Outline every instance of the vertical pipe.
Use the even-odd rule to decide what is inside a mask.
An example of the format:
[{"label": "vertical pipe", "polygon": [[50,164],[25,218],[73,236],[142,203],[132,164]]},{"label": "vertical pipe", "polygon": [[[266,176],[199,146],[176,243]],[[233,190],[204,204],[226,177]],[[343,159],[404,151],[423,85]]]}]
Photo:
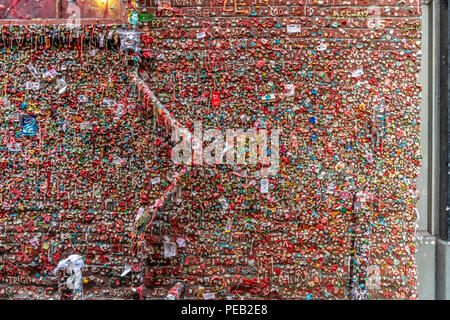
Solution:
[{"label": "vertical pipe", "polygon": [[439,175],[440,179],[439,186],[439,238],[446,241],[449,241],[449,217],[447,208],[449,204],[448,188],[449,182],[449,158],[448,151],[449,137],[448,96],[448,64],[447,60],[448,48],[448,1],[441,1],[439,11],[440,11],[439,28],[439,58],[438,60],[440,73],[439,74],[439,94],[438,92],[439,116],[440,148],[439,157]]}]

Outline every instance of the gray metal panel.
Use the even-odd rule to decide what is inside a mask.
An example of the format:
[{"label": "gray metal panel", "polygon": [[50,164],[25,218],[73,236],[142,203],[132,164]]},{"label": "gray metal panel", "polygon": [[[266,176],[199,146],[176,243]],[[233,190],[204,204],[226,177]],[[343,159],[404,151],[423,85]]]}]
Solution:
[{"label": "gray metal panel", "polygon": [[450,300],[450,242],[438,239],[436,242],[436,295],[435,299],[440,300]]},{"label": "gray metal panel", "polygon": [[418,249],[416,255],[416,260],[418,275],[418,300],[433,300],[437,297],[435,296],[436,288],[436,280],[435,276],[436,264],[436,237],[429,235],[427,231],[417,232],[417,239]]},{"label": "gray metal panel", "polygon": [[416,234],[418,247],[416,254],[416,262],[418,274],[418,298],[422,300],[436,299],[436,237],[438,233],[439,201],[439,156],[433,157],[439,154],[439,112],[436,96],[436,90],[433,84],[437,82],[437,73],[439,65],[434,62],[439,61],[439,51],[436,47],[439,43],[438,39],[439,19],[435,19],[434,14],[439,13],[439,4],[435,1],[422,1],[422,68],[418,79],[422,85],[421,126],[420,142],[422,154],[421,169],[417,181],[417,186],[420,196],[418,203],[418,229]]},{"label": "gray metal panel", "polygon": [[422,67],[419,76],[419,81],[422,85],[422,99],[420,117],[421,115],[421,128],[420,139],[422,155],[421,167],[417,181],[417,186],[420,197],[417,204],[419,213],[418,222],[418,231],[431,231],[429,224],[431,213],[431,179],[430,178],[432,165],[429,165],[431,146],[431,128],[428,124],[432,117],[432,100],[429,94],[429,86],[431,83],[431,72],[429,60],[430,58],[431,39],[429,26],[430,22],[430,6],[422,3]]}]

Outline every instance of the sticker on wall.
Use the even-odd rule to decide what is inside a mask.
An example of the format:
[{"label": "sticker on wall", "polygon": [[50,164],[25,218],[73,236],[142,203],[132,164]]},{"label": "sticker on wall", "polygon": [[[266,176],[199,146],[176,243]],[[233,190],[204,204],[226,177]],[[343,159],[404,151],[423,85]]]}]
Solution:
[{"label": "sticker on wall", "polygon": [[220,101],[220,92],[212,92],[212,103],[211,101],[212,106],[220,106],[221,102]]},{"label": "sticker on wall", "polygon": [[65,92],[66,90],[68,85],[67,84],[64,79],[57,79],[56,84],[56,89],[57,89],[59,94],[61,94]]},{"label": "sticker on wall", "polygon": [[57,72],[52,68],[50,68],[44,72],[43,75],[43,79],[47,79],[50,78],[52,79],[56,77],[57,76]]},{"label": "sticker on wall", "polygon": [[177,244],[173,242],[164,242],[164,258],[169,258],[175,256],[176,256],[177,246]]},{"label": "sticker on wall", "polygon": [[262,179],[261,182],[261,193],[268,193],[269,189],[269,183],[268,179]]},{"label": "sticker on wall", "polygon": [[138,16],[139,22],[149,22],[153,21],[153,14],[151,13],[139,13]]},{"label": "sticker on wall", "polygon": [[224,198],[219,198],[218,201],[219,201],[221,205],[224,210],[228,209],[228,203],[226,199]]},{"label": "sticker on wall", "polygon": [[293,84],[285,84],[285,87],[286,91],[285,96],[290,97],[295,96],[295,85]]},{"label": "sticker on wall", "polygon": [[16,152],[20,152],[21,150],[21,144],[19,143],[8,143],[7,145],[8,151]]},{"label": "sticker on wall", "polygon": [[214,293],[212,292],[208,292],[210,293],[206,293],[203,295],[203,299],[206,300],[214,300],[216,298]]},{"label": "sticker on wall", "polygon": [[358,77],[364,74],[364,73],[363,69],[358,69],[352,72],[352,77]]},{"label": "sticker on wall", "polygon": [[171,5],[170,0],[158,0],[158,10],[169,9],[171,9]]},{"label": "sticker on wall", "polygon": [[180,237],[181,238],[177,238],[176,242],[179,248],[185,248],[186,246],[186,244],[185,239]]},{"label": "sticker on wall", "polygon": [[33,65],[29,64],[28,66],[27,64],[27,67],[30,72],[36,79],[40,79],[40,75],[39,73]]},{"label": "sticker on wall", "polygon": [[263,102],[271,102],[275,101],[275,94],[271,93],[266,95],[263,95],[261,98]]},{"label": "sticker on wall", "polygon": [[320,44],[317,48],[318,51],[325,51],[327,49],[327,45],[325,44]]},{"label": "sticker on wall", "polygon": [[28,108],[28,104],[24,101],[23,101],[20,106],[21,111],[22,110],[26,110]]},{"label": "sticker on wall", "polygon": [[135,11],[134,11],[130,14],[129,19],[130,24],[134,25],[138,24],[139,20],[139,16],[137,12]]},{"label": "sticker on wall", "polygon": [[287,33],[297,33],[301,32],[301,26],[299,25],[288,25],[287,28]]},{"label": "sticker on wall", "polygon": [[36,116],[34,115],[24,115],[22,118],[21,123],[22,121],[22,135],[29,136],[36,136],[37,130],[37,123]]},{"label": "sticker on wall", "polygon": [[26,85],[26,89],[29,90],[33,90],[35,91],[40,89],[41,87],[39,82],[34,82],[28,81],[24,84]]},{"label": "sticker on wall", "polygon": [[366,285],[369,290],[380,289],[381,278],[380,274],[380,270],[379,266],[375,265],[369,265],[367,269],[367,280]]},{"label": "sticker on wall", "polygon": [[200,32],[196,33],[197,40],[198,39],[200,39],[206,37],[206,33],[204,32]]}]

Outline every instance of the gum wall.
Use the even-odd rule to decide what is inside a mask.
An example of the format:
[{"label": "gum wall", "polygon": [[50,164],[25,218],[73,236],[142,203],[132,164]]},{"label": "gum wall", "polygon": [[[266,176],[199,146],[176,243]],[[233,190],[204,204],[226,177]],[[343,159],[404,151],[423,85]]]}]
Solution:
[{"label": "gum wall", "polygon": [[[1,25],[0,50],[0,299],[74,299],[75,279],[82,283],[77,295],[87,299],[163,299],[176,280],[185,282],[184,299],[417,299],[417,286],[415,233],[418,195],[415,182],[420,166],[420,122],[421,88],[417,78],[420,70],[421,9],[419,0],[292,0],[148,0],[126,3],[132,22],[119,25],[84,25],[75,29],[62,25]],[[265,153],[279,163],[279,169],[264,177],[265,163],[177,164],[171,160],[176,142],[171,133],[181,128],[190,131],[265,130],[270,134],[279,129],[279,135],[270,139]],[[67,267],[54,272],[58,263],[74,254],[83,257],[83,267],[72,275]]]}]

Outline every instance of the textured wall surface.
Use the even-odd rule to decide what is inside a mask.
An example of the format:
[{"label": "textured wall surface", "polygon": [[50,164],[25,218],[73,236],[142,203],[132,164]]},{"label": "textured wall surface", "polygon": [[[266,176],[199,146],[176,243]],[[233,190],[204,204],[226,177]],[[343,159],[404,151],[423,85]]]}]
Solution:
[{"label": "textured wall surface", "polygon": [[[142,30],[140,60],[131,51],[111,52],[117,37],[108,38],[110,27],[102,29],[103,39],[87,28],[83,39],[74,34],[72,46],[83,41],[84,48],[52,45],[38,51],[12,32],[0,43],[1,79],[2,100],[1,129],[3,134],[0,227],[1,297],[44,298],[68,293],[65,273],[50,274],[60,260],[76,253],[86,258],[82,269],[84,298],[163,298],[176,279],[186,282],[185,298],[248,299],[416,299],[417,278],[415,265],[416,179],[420,165],[419,126],[420,87],[417,81],[420,68],[420,3],[416,1],[241,1],[173,0],[157,3],[153,0],[134,4],[142,19],[152,14],[151,21],[138,23],[136,29]],[[173,164],[170,160],[170,119],[193,130],[195,121],[201,121],[204,130],[215,129],[225,133],[227,129],[280,130],[277,153],[273,143],[267,151],[272,155],[279,153],[280,169],[268,177],[261,176],[263,164],[229,164],[188,166]],[[141,77],[162,104],[132,82],[131,70],[139,64]],[[27,65],[32,63],[44,79],[33,80]],[[36,137],[32,126],[24,133],[23,118],[31,122],[36,115]],[[153,206],[169,189],[171,201]],[[41,89],[27,90],[26,81],[40,82]],[[63,78],[68,85],[64,94],[57,93],[64,85],[56,80]],[[121,277],[126,265],[132,265],[132,271]]]}]

